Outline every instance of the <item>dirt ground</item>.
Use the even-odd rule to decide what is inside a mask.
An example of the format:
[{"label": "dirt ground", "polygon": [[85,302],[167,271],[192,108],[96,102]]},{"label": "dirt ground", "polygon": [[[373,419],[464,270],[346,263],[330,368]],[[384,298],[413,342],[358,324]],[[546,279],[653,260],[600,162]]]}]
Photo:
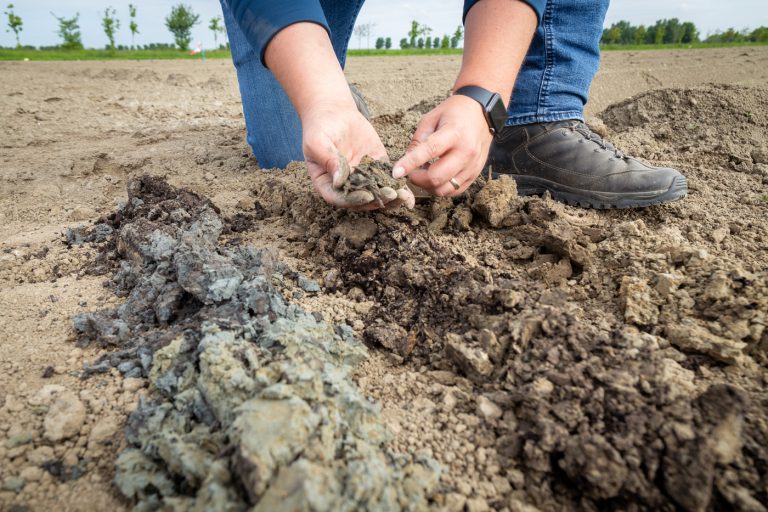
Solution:
[{"label": "dirt ground", "polygon": [[[582,211],[541,198],[519,199],[507,179],[480,183],[463,199],[421,202],[415,211],[364,216],[330,211],[312,195],[301,165],[262,173],[248,151],[234,70],[228,61],[0,63],[0,345],[0,510],[124,510],[132,506],[112,485],[115,459],[127,444],[122,432],[128,416],[152,390],[143,376],[116,368],[84,378],[82,369],[115,347],[76,342],[72,319],[76,313],[113,308],[124,300],[104,285],[115,269],[93,270],[100,248],[94,243],[67,245],[66,227],[91,225],[126,201],[128,180],[149,173],[212,200],[228,223],[227,243],[269,248],[291,270],[320,283],[320,291],[288,282],[277,285],[288,300],[332,323],[349,325],[371,350],[354,376],[361,393],[381,404],[381,419],[392,435],[391,451],[437,459],[443,470],[428,505],[444,510],[765,510],[768,499],[768,329],[768,47],[677,51],[613,52],[604,55],[587,110],[591,125],[627,152],[685,172],[691,195],[681,203],[638,211]],[[396,159],[425,108],[447,94],[461,60],[455,57],[350,58],[346,75],[363,91],[389,154]]]}]

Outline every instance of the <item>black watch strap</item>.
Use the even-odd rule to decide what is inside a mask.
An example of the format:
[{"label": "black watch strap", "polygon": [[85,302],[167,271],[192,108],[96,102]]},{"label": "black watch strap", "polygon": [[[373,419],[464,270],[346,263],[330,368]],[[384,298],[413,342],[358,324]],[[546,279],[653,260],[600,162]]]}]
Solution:
[{"label": "black watch strap", "polygon": [[454,92],[455,95],[463,95],[473,99],[478,102],[482,106],[490,131],[495,135],[501,132],[505,124],[507,116],[506,112],[506,108],[499,94],[478,86],[464,86]]}]

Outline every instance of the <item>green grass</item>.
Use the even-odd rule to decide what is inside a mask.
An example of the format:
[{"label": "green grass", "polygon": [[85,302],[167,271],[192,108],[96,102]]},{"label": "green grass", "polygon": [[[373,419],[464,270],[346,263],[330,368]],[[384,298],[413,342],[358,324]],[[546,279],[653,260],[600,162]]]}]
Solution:
[{"label": "green grass", "polygon": [[601,45],[601,50],[606,51],[626,51],[649,50],[695,49],[724,48],[740,47],[767,46],[768,42],[739,42],[737,43],[701,43],[679,44],[665,44],[657,45],[651,44],[629,45]]},{"label": "green grass", "polygon": [[[200,55],[191,55],[185,51],[168,49],[156,50],[117,50],[113,51],[98,49],[68,50],[40,50],[0,48],[0,61],[15,61],[27,59],[31,61],[43,61],[100,60],[147,60],[170,59],[201,59]],[[744,42],[746,43],[705,43],[670,45],[605,45],[600,48],[605,51],[667,50],[672,49],[707,48],[718,48],[760,46],[766,46],[768,43]],[[348,54],[352,56],[406,56],[459,55],[464,52],[460,47],[456,49],[430,49],[350,50]],[[206,51],[206,58],[231,58],[231,53],[227,50]]]},{"label": "green grass", "polygon": [[[160,50],[117,50],[113,51],[92,49],[74,50],[41,50],[19,49],[0,49],[0,61],[19,60],[29,59],[31,61],[55,61],[90,60],[141,60],[164,59],[201,59],[200,55],[191,55],[186,51],[168,49]],[[206,58],[231,58],[230,52],[226,50],[206,51]]]}]

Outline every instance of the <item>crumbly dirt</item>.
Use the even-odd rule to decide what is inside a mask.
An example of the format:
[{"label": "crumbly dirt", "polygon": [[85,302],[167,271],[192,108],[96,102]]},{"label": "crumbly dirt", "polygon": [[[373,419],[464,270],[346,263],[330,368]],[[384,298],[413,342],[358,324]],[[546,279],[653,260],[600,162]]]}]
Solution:
[{"label": "crumbly dirt", "polygon": [[[115,348],[76,345],[71,317],[79,312],[110,310],[125,300],[103,285],[121,265],[120,259],[101,259],[98,239],[67,245],[66,228],[107,219],[127,197],[127,180],[145,174],[159,175],[212,201],[225,220],[224,244],[268,248],[297,277],[276,284],[282,296],[330,324],[348,324],[371,351],[354,376],[358,389],[381,405],[380,417],[393,436],[388,450],[437,460],[444,468],[429,504],[449,510],[678,510],[765,510],[768,458],[766,347],[768,214],[768,49],[745,48],[700,51],[608,53],[593,88],[590,123],[628,153],[683,170],[692,188],[685,202],[638,211],[593,212],[569,208],[545,198],[517,198],[511,181],[478,182],[463,198],[422,203],[415,211],[365,215],[331,211],[315,197],[300,163],[280,171],[260,172],[245,144],[235,78],[229,63],[3,63],[0,87],[2,125],[0,212],[0,333],[2,337],[0,427],[0,509],[122,510],[130,506],[112,484],[116,457],[127,447],[122,426],[141,398],[157,391],[126,365],[81,379],[88,367]],[[400,155],[420,114],[446,93],[459,63],[457,58],[350,59],[348,73],[369,99],[376,126],[393,159]],[[70,232],[70,241],[90,231]]]}]

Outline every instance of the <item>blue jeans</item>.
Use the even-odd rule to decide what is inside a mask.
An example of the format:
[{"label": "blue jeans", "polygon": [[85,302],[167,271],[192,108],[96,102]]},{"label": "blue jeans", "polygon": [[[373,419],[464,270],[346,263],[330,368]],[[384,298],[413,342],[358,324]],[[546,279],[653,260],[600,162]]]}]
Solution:
[{"label": "blue jeans", "polygon": [[[609,0],[548,0],[542,21],[536,32],[517,79],[509,105],[507,126],[572,119],[583,119],[583,112],[592,80],[600,64],[599,42]],[[260,56],[252,48],[234,20],[225,0],[221,0],[223,13],[239,83],[247,131],[247,140],[262,168],[285,167],[290,161],[303,160],[301,126],[295,110],[272,73],[261,65]],[[344,67],[347,48],[356,19],[364,0],[320,0],[331,31],[331,41],[340,64]]]}]

